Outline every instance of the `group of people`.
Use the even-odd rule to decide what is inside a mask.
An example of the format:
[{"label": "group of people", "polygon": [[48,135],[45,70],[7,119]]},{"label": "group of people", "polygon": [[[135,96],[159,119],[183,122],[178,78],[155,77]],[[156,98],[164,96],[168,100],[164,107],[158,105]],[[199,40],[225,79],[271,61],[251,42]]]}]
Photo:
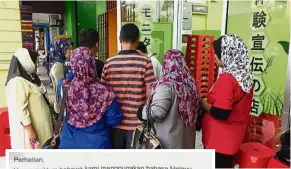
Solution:
[{"label": "group of people", "polygon": [[[64,97],[65,108],[63,117],[59,149],[130,149],[134,130],[138,125],[147,121],[150,115],[156,130],[156,135],[164,149],[195,149],[196,127],[198,112],[202,109],[206,112],[202,120],[202,141],[205,149],[216,149],[216,168],[232,168],[233,155],[237,153],[242,142],[247,127],[253,94],[253,83],[247,48],[243,41],[238,36],[230,34],[222,36],[213,42],[217,66],[221,67],[222,72],[210,91],[207,98],[200,98],[196,84],[186,64],[183,52],[176,50],[170,50],[164,56],[162,64],[159,63],[155,57],[149,57],[145,45],[139,41],[140,36],[138,27],[133,24],[126,24],[121,28],[119,40],[123,49],[115,56],[110,58],[104,63],[95,58],[98,51],[99,38],[97,30],[85,29],[79,34],[79,47],[72,51],[70,42],[55,48],[55,52],[61,60],[57,60],[52,67],[50,72],[55,82],[54,87],[58,96],[54,109],[60,111],[61,103]],[[12,58],[6,84],[12,146],[13,149],[25,149],[40,148],[47,140],[53,136],[53,129],[49,106],[46,97],[46,90],[36,74],[36,66],[37,54],[26,49],[18,49]],[[66,57],[70,57],[70,74],[54,77],[58,66]]]}]

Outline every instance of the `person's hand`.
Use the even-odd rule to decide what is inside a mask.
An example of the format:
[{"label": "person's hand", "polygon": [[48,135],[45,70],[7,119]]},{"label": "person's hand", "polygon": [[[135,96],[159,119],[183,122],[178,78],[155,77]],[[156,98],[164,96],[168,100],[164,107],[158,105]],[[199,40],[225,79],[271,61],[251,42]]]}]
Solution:
[{"label": "person's hand", "polygon": [[200,102],[200,106],[203,107],[207,101],[207,99],[205,98],[201,98]]},{"label": "person's hand", "polygon": [[25,126],[25,130],[27,131],[28,137],[31,144],[35,144],[36,143],[38,138],[37,139],[37,134],[31,124],[27,126]]},{"label": "person's hand", "polygon": [[144,125],[145,122],[144,121],[138,120],[138,122],[142,125]]},{"label": "person's hand", "polygon": [[211,105],[209,104],[206,98],[202,98],[200,101],[200,105],[202,109],[203,109],[207,112],[211,111],[210,110]]}]

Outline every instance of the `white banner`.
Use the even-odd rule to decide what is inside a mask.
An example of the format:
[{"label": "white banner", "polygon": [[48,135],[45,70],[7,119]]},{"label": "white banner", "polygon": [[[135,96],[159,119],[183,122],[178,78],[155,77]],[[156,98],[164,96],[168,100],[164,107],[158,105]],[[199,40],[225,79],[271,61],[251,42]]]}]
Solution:
[{"label": "white banner", "polygon": [[6,169],[214,169],[214,150],[200,150],[195,150],[11,150],[7,151],[6,162]]}]

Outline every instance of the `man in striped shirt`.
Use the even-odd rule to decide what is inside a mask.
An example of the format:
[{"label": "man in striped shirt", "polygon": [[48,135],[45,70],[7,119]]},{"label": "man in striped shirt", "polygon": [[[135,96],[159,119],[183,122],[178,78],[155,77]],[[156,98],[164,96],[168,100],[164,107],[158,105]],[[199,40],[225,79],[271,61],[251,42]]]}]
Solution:
[{"label": "man in striped shirt", "polygon": [[101,79],[103,83],[109,86],[114,92],[117,96],[120,104],[123,111],[123,118],[121,124],[112,130],[111,134],[112,144],[113,149],[129,149],[131,144],[132,136],[133,132],[139,123],[140,123],[137,118],[137,112],[138,108],[144,105],[148,96],[149,96],[151,85],[155,80],[153,68],[150,58],[146,56],[141,55],[136,51],[139,40],[139,30],[137,26],[133,24],[125,24],[121,29],[120,36],[120,40],[122,49],[117,55],[113,57],[108,59],[105,64]]}]

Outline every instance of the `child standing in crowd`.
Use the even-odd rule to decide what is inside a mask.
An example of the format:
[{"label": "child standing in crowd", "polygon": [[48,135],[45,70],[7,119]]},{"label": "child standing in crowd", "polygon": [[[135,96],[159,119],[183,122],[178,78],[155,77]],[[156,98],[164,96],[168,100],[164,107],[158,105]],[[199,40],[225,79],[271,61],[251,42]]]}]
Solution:
[{"label": "child standing in crowd", "polygon": [[133,132],[140,123],[137,117],[137,111],[139,107],[145,104],[147,96],[149,96],[151,85],[155,80],[153,68],[150,58],[146,56],[141,55],[136,51],[139,41],[139,31],[138,27],[134,24],[125,24],[121,29],[120,34],[120,39],[122,50],[115,56],[107,60],[105,64],[104,69],[102,75],[102,82],[107,85],[113,90],[116,95],[121,106],[123,112],[123,116],[121,124],[112,130],[111,137],[112,135],[112,147],[115,149],[129,149],[131,145],[132,136]]},{"label": "child standing in crowd", "polygon": [[[153,66],[154,72],[156,79],[158,79],[161,75],[162,77],[162,67],[160,63],[156,58],[155,56],[150,56],[151,61]],[[137,50],[141,55],[148,56],[148,53],[146,45],[142,42],[140,41],[138,45]]]}]

